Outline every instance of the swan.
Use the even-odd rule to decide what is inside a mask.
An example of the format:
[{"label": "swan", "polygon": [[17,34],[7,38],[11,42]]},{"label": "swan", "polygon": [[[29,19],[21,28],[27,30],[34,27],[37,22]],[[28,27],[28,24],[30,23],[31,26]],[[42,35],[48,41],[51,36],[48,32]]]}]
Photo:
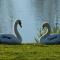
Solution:
[{"label": "swan", "polygon": [[16,21],[14,25],[14,31],[16,35],[15,37],[13,34],[0,34],[0,43],[9,44],[21,44],[22,42],[22,38],[19,33],[17,29],[17,25],[19,24],[22,29],[22,27],[21,20],[16,20]]},{"label": "swan", "polygon": [[[50,23],[45,23],[42,25],[43,31],[45,28],[46,30],[45,34],[43,34],[40,38],[40,43],[43,44],[60,44],[60,34],[50,34],[51,30],[51,28],[49,24]],[[48,29],[46,29],[46,28],[47,28]]]}]

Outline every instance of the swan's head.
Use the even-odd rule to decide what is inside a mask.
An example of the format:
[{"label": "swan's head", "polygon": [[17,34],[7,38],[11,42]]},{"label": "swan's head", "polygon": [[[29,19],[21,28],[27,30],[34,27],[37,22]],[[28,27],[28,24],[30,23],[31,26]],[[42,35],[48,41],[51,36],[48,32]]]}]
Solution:
[{"label": "swan's head", "polygon": [[21,28],[22,28],[22,25],[21,20],[17,20],[17,21]]},{"label": "swan's head", "polygon": [[50,27],[49,23],[44,23],[42,26],[43,30],[45,27],[50,28]]},{"label": "swan's head", "polygon": [[43,29],[47,29],[46,32],[47,30],[49,34],[51,31],[51,27],[50,27],[49,23],[44,23],[42,26]]}]

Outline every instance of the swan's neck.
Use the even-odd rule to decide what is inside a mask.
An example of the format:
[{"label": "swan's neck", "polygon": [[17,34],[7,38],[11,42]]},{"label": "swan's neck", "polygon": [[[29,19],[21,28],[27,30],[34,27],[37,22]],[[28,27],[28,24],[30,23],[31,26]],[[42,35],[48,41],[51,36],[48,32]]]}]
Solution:
[{"label": "swan's neck", "polygon": [[21,39],[21,37],[17,29],[18,23],[17,21],[14,26],[14,30],[17,38],[20,39]]},{"label": "swan's neck", "polygon": [[49,35],[48,28],[46,31],[41,37],[45,37],[44,38],[48,36]]},{"label": "swan's neck", "polygon": [[51,30],[51,28],[49,27],[47,27],[46,32],[44,35],[49,35]]},{"label": "swan's neck", "polygon": [[51,28],[49,27],[47,27],[46,31],[40,38],[41,41],[45,39],[46,39],[46,37],[50,34]]}]

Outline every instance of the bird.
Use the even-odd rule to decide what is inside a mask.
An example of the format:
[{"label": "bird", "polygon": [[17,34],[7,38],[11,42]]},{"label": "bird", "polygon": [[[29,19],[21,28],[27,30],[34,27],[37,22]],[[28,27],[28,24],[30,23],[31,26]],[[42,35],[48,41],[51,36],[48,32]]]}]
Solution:
[{"label": "bird", "polygon": [[[22,23],[21,23],[21,20],[16,20],[15,24],[14,24],[14,32],[15,32],[15,35],[14,34],[0,34],[0,44],[21,44],[22,43],[22,38],[17,29],[17,26],[20,25],[20,27],[22,28]],[[16,35],[16,36],[15,36]]]},{"label": "bird", "polygon": [[60,44],[60,34],[50,34],[51,30],[51,28],[49,24],[50,23],[45,22],[42,26],[43,31],[45,28],[46,30],[46,31],[40,38],[40,43],[43,44]]}]

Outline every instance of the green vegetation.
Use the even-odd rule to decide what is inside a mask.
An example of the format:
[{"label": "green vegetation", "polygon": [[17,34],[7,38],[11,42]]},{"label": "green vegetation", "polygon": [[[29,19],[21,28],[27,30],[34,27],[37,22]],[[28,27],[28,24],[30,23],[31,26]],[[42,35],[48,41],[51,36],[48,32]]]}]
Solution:
[{"label": "green vegetation", "polygon": [[0,48],[0,60],[60,60],[60,45],[45,45],[33,44],[29,44],[15,45],[2,45],[1,43]]},{"label": "green vegetation", "polygon": [[54,26],[53,31],[51,31],[51,33],[60,34],[60,28],[58,27],[57,26],[57,30]]}]

